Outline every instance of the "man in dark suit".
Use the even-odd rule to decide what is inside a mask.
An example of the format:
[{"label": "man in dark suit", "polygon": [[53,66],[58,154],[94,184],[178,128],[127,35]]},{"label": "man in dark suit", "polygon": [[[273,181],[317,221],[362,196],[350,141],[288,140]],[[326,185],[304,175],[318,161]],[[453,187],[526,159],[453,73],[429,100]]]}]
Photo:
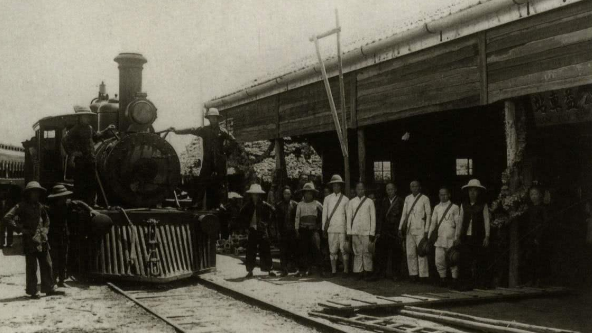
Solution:
[{"label": "man in dark suit", "polygon": [[[376,265],[374,273],[371,280],[375,281],[384,277],[391,277],[394,281],[400,273],[401,254],[401,240],[398,234],[398,228],[401,217],[403,205],[403,199],[397,195],[397,189],[394,183],[388,183],[386,186],[387,197],[383,198],[378,205],[377,220],[378,220],[376,232],[376,254],[375,259]],[[392,268],[389,273],[389,263],[392,263]]]}]

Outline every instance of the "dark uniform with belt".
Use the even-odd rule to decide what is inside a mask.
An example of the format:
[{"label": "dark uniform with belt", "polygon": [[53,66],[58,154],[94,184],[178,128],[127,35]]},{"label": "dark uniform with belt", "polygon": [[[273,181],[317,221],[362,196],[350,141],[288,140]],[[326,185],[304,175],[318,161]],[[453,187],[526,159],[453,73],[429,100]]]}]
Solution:
[{"label": "dark uniform with belt", "polygon": [[276,224],[279,236],[280,246],[280,256],[282,271],[286,274],[288,271],[288,263],[297,263],[298,242],[295,229],[295,219],[297,204],[294,200],[287,201],[283,198],[275,207]]},{"label": "dark uniform with belt", "polygon": [[[216,125],[210,125],[197,128],[191,128],[180,130],[174,130],[175,133],[181,135],[190,134],[201,137],[203,141],[203,159],[200,173],[197,179],[196,192],[193,196],[193,205],[199,205],[203,200],[204,195],[206,195],[206,209],[217,208],[221,203],[225,201],[227,195],[226,186],[226,163],[227,159],[224,150],[224,144],[228,141],[235,143],[235,138],[227,131],[219,126],[215,123]],[[214,117],[218,118],[219,114],[217,110],[212,108],[206,113],[206,118],[210,119]]]},{"label": "dark uniform with belt", "polygon": [[398,235],[398,228],[402,213],[403,205],[403,200],[398,196],[394,196],[392,200],[387,197],[383,198],[379,205],[379,212],[378,223],[375,234],[380,235],[377,240],[376,249],[376,277],[382,275],[386,275],[388,267],[388,262],[392,263],[392,268],[393,276],[396,277],[401,272],[401,259],[402,253],[401,240]]},{"label": "dark uniform with belt", "polygon": [[[50,219],[44,206],[40,202],[35,202],[22,201],[13,207],[4,217],[5,222],[22,231],[23,237],[23,246],[26,262],[26,294],[33,296],[37,294],[37,264],[39,263],[41,279],[41,292],[46,293],[52,293],[54,290],[54,286],[52,274],[52,263],[49,251],[50,247],[48,243],[48,233],[50,225]],[[31,190],[45,190],[36,182],[30,182],[26,187],[25,192]],[[18,225],[16,220],[18,217]]]}]

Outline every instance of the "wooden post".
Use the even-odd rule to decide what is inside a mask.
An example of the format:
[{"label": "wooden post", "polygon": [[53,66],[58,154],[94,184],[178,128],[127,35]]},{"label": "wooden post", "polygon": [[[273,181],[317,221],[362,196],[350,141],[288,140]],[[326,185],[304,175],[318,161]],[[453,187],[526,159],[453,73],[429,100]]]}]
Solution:
[{"label": "wooden post", "polygon": [[[516,106],[515,101],[509,100],[504,104],[505,118],[506,148],[507,148],[507,165],[509,168],[513,166],[516,159],[516,155],[518,150],[518,137],[516,125]],[[514,221],[510,220],[509,231],[509,286],[514,287],[518,285],[519,281],[519,243],[518,224]],[[510,176],[510,193],[514,193],[520,185],[516,170],[513,170]]]},{"label": "wooden post", "polygon": [[[345,98],[345,92],[343,72],[342,62],[342,58],[340,42],[340,30],[341,29],[337,29],[336,35],[337,41],[337,49],[338,65],[340,88],[340,96],[342,116],[342,128],[343,144],[349,149],[348,141],[346,109]],[[344,154],[344,166],[345,188],[345,193],[349,193],[351,186],[350,175],[349,154]],[[335,8],[336,25],[338,28],[340,27],[339,23],[338,12]]]},{"label": "wooden post", "polygon": [[288,176],[287,175],[287,169],[285,157],[284,146],[284,142],[283,138],[275,138],[275,171],[277,190],[275,194],[277,200],[281,200],[281,195],[282,191],[281,190],[287,183]]},{"label": "wooden post", "polygon": [[358,152],[359,174],[359,181],[364,182],[366,181],[366,160],[365,133],[363,128],[358,128],[357,130],[358,146]]}]

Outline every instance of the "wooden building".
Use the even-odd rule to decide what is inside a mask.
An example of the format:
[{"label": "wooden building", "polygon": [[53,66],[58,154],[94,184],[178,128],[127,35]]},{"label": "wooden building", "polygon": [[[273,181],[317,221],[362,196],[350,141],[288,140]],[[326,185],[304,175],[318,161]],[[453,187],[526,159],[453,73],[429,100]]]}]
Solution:
[{"label": "wooden building", "polygon": [[[454,201],[461,201],[460,186],[472,178],[479,178],[488,188],[489,200],[496,200],[503,185],[509,186],[511,193],[519,193],[536,181],[549,189],[558,233],[565,233],[564,240],[577,238],[587,226],[584,208],[592,193],[592,141],[590,137],[592,114],[592,0],[490,0],[431,22],[422,22],[410,30],[379,37],[363,45],[356,45],[344,53],[346,97],[345,111],[348,119],[351,177],[378,185],[392,179],[399,186],[401,194],[407,192],[408,184],[413,179],[421,180],[427,193],[435,203],[438,186],[447,185],[454,189]],[[240,141],[269,139],[279,142],[286,136],[306,138],[322,156],[324,180],[334,173],[343,173],[342,158],[319,68],[315,62],[307,66],[264,80],[206,103],[206,107],[218,107],[222,112],[226,124]],[[513,226],[510,265],[510,283],[517,283],[517,230]],[[336,58],[329,58],[327,63],[333,95],[339,99]],[[565,259],[566,254],[557,260],[571,273],[576,263]]]}]

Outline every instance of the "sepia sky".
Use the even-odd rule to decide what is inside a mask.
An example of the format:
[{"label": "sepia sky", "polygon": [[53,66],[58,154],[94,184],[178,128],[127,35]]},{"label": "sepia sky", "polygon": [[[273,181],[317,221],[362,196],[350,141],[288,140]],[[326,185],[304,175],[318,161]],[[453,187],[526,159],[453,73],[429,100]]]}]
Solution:
[{"label": "sepia sky", "polygon": [[[0,127],[0,142],[17,144],[31,137],[33,123],[41,117],[71,112],[74,104],[88,105],[98,92],[98,85],[104,80],[110,96],[118,92],[118,69],[113,59],[119,52],[140,52],[149,60],[144,67],[143,89],[159,109],[156,129],[200,125],[202,104],[210,98],[229,92],[255,79],[305,57],[314,55],[314,48],[307,38],[335,26],[334,9],[338,7],[344,44],[435,10],[433,0],[301,0],[297,1],[263,0],[230,1],[210,0],[141,1],[137,0],[68,0],[1,0],[0,5]],[[170,138],[177,151],[181,151],[189,138]],[[458,3],[462,0],[438,0],[438,7]],[[322,42],[327,54],[334,46],[334,39]]]}]

